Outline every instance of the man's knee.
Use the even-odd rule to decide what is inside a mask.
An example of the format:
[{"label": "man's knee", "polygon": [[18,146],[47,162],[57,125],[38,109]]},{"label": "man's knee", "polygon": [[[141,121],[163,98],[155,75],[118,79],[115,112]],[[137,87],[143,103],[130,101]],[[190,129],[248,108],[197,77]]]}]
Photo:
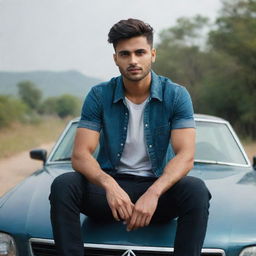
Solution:
[{"label": "man's knee", "polygon": [[49,198],[51,202],[67,196],[74,187],[79,185],[80,184],[82,179],[84,179],[82,175],[80,173],[74,172],[69,172],[60,175],[55,178],[51,186],[50,194]]},{"label": "man's knee", "polygon": [[189,201],[189,205],[193,206],[193,208],[208,208],[209,206],[209,200],[211,199],[211,195],[208,189],[203,180],[200,179],[195,177],[189,176],[185,176],[181,181],[184,191],[186,199]]}]

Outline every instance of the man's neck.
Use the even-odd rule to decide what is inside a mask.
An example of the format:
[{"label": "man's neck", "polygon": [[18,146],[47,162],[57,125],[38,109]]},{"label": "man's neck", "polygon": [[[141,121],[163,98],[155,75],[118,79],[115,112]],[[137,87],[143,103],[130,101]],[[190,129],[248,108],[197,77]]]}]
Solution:
[{"label": "man's neck", "polygon": [[145,78],[139,81],[132,81],[128,80],[123,77],[123,81],[125,90],[125,96],[131,101],[136,104],[139,104],[145,101],[145,99],[149,96],[150,92],[151,77],[151,73],[149,73]]}]

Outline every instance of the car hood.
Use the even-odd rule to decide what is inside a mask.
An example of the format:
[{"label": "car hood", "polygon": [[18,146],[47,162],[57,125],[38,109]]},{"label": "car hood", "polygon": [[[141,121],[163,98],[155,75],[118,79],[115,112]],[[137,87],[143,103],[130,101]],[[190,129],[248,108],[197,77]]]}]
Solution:
[{"label": "car hood", "polygon": [[[204,180],[212,195],[209,220],[207,233],[205,241],[205,247],[210,247],[225,248],[231,243],[248,244],[256,241],[256,200],[255,196],[256,188],[256,172],[250,168],[246,168],[214,165],[197,164],[189,175],[195,176]],[[50,192],[50,186],[54,178],[62,173],[71,171],[71,166],[65,164],[50,165],[36,172],[15,188],[0,199],[0,230],[13,234],[25,233],[28,237],[52,239],[52,235],[49,212],[50,208],[48,197]],[[176,219],[163,224],[156,224],[130,232],[126,232],[125,226],[120,222],[113,222],[103,223],[99,221],[96,222],[91,219],[81,215],[82,228],[84,241],[91,243],[130,244],[146,245],[151,246],[170,246],[173,242],[175,235]]]},{"label": "car hood", "polygon": [[247,168],[224,166],[218,166],[214,165],[210,166],[201,165],[197,165],[195,169],[191,173],[191,175],[196,176],[204,180],[208,188],[212,195],[212,198],[210,202],[210,210],[207,233],[205,243],[215,247],[222,245],[223,249],[225,246],[233,244],[248,245],[248,243],[255,243],[256,239],[256,228],[255,230],[256,222],[256,199],[255,195],[256,189],[256,172],[251,168]]},{"label": "car hood", "polygon": [[0,198],[0,230],[3,230],[13,234],[18,233],[25,233],[32,236],[36,236],[46,238],[52,237],[50,222],[50,206],[48,196],[49,198],[51,184],[55,177],[65,172],[71,171],[71,165],[62,164],[49,166],[37,171],[27,178],[6,194]]}]

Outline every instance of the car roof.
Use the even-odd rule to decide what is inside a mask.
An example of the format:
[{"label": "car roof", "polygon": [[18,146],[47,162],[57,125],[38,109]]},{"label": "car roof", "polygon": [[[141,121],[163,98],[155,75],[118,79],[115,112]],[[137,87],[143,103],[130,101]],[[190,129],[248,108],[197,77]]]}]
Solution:
[{"label": "car roof", "polygon": [[197,120],[198,119],[208,121],[216,121],[220,122],[220,121],[224,122],[228,122],[224,119],[216,116],[211,115],[201,114],[194,114],[194,118]]}]

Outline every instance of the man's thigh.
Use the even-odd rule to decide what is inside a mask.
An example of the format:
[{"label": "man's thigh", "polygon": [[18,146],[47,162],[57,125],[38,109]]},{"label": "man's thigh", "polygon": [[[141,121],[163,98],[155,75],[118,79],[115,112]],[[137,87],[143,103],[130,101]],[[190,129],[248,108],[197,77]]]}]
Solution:
[{"label": "man's thigh", "polygon": [[211,195],[204,183],[201,179],[195,177],[189,176],[185,176],[175,184],[159,198],[158,206],[152,220],[158,221],[171,219],[183,215],[187,211],[194,208],[209,208],[209,202]]},{"label": "man's thigh", "polygon": [[[152,221],[154,222],[165,221],[176,217],[177,215],[177,209],[176,190],[178,189],[169,189],[166,193],[162,195],[159,199],[157,208],[153,216]],[[133,203],[135,204],[136,202],[147,190],[157,179],[156,177],[140,177],[137,176],[129,178],[117,180],[121,187],[125,188],[124,189],[129,195]]]},{"label": "man's thigh", "polygon": [[84,214],[93,218],[98,218],[103,219],[101,218],[108,219],[112,219],[112,213],[107,201],[106,194],[105,190],[101,187],[97,185],[87,182],[86,184],[83,201],[81,211]]},{"label": "man's thigh", "polygon": [[[194,207],[189,204],[193,204],[196,200],[195,197],[200,198],[197,200],[200,200],[201,189],[205,186],[203,182],[199,179],[188,176],[184,177],[174,185],[159,198],[158,205],[156,210],[153,216],[152,221],[165,221],[179,216],[184,207]],[[104,189],[96,185],[87,182],[87,186],[86,186],[82,212],[89,216],[97,218],[109,219],[113,219],[112,213],[107,201],[106,194]],[[114,177],[117,182],[120,186],[129,196],[134,205],[143,193],[155,182],[156,178],[140,177],[133,177],[125,175],[121,176]]]}]

